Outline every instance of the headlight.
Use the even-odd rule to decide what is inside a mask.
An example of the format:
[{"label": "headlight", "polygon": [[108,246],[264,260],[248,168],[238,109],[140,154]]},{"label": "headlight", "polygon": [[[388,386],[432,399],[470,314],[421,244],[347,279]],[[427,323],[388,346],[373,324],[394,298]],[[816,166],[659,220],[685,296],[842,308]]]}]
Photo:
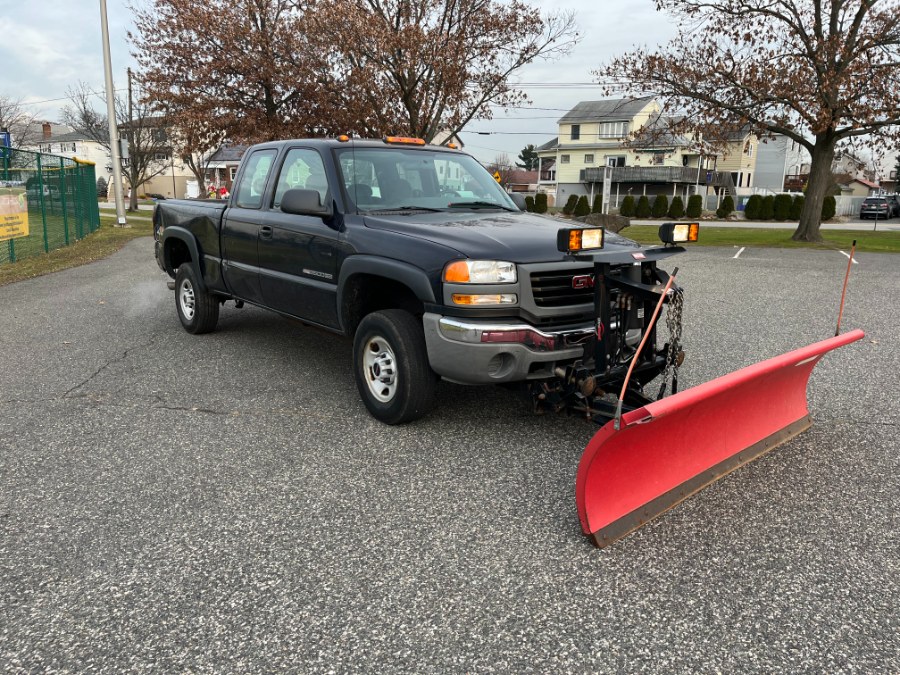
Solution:
[{"label": "headlight", "polygon": [[659,227],[659,237],[662,242],[668,244],[698,241],[699,233],[699,223],[665,223]]},{"label": "headlight", "polygon": [[573,253],[581,251],[602,249],[604,245],[605,232],[604,228],[570,228],[559,230],[557,238],[558,250],[567,253]]},{"label": "headlight", "polygon": [[510,262],[473,260],[461,260],[450,263],[445,267],[443,277],[444,282],[455,283],[496,284],[515,283],[517,280],[515,264]]}]

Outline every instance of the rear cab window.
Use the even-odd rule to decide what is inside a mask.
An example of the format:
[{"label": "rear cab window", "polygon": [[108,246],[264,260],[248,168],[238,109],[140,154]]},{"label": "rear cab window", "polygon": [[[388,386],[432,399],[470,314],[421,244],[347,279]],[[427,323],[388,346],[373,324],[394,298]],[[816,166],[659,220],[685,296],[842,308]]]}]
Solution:
[{"label": "rear cab window", "polygon": [[253,152],[247,159],[236,193],[235,206],[242,208],[255,209],[261,208],[267,180],[277,153],[276,149],[266,149]]}]

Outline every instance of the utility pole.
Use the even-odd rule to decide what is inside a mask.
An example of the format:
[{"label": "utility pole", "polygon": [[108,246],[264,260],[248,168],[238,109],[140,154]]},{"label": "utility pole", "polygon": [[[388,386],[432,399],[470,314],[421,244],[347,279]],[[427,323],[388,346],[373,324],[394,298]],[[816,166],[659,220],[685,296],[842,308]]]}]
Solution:
[{"label": "utility pole", "polygon": [[110,50],[106,0],[100,0],[102,38],[105,79],[110,150],[113,168],[114,190],[118,226],[127,227],[123,194],[123,188],[121,164],[118,141],[115,110],[115,93],[113,83]]},{"label": "utility pole", "polygon": [[[132,80],[132,71],[130,67],[127,70],[128,96],[128,128],[127,132],[128,148],[128,157],[130,162],[133,161],[131,157],[131,153],[134,149],[134,130]],[[129,209],[137,203],[137,197],[136,190],[132,189],[129,199]],[[130,181],[135,180],[133,171],[134,165],[129,162]]]}]

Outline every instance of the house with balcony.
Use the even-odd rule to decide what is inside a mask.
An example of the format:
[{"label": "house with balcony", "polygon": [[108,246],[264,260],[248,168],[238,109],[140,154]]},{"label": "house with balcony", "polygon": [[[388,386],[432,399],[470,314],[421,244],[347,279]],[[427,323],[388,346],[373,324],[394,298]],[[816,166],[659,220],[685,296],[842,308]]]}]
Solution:
[{"label": "house with balcony", "polygon": [[735,196],[753,185],[758,139],[749,129],[730,134],[715,144],[696,135],[687,135],[670,131],[671,123],[681,120],[663,116],[661,105],[653,96],[633,99],[616,99],[580,102],[558,121],[559,136],[537,148],[540,164],[538,189],[547,193],[557,203],[565,202],[572,194],[590,197],[603,190],[606,167],[610,167],[610,194],[615,205],[627,194],[654,196],[662,193],[670,197],[678,195],[685,199],[692,194]]}]

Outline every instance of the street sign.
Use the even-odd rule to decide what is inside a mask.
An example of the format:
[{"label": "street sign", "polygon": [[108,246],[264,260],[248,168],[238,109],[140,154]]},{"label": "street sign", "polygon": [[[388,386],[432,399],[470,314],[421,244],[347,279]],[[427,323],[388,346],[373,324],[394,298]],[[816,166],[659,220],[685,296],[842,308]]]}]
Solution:
[{"label": "street sign", "polygon": [[501,183],[502,180],[501,175],[499,171],[495,171],[493,175],[494,178],[497,183]]},{"label": "street sign", "polygon": [[0,188],[0,242],[16,238],[29,236],[29,229],[26,192],[25,188],[15,187]]},{"label": "street sign", "polygon": [[0,132],[0,147],[4,147],[8,148],[11,147],[11,133],[5,130]]}]

